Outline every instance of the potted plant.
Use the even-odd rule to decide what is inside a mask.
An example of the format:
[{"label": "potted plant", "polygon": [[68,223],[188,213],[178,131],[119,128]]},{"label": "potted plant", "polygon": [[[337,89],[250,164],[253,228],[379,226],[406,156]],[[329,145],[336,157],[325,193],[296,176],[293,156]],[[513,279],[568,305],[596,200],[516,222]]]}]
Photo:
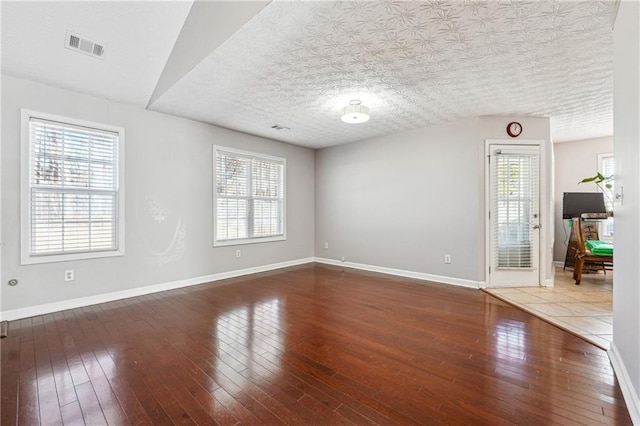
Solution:
[{"label": "potted plant", "polygon": [[613,209],[614,203],[612,197],[611,191],[613,190],[613,186],[612,182],[614,178],[614,175],[605,176],[598,172],[595,176],[584,178],[577,184],[593,182],[600,190],[606,198],[607,202],[607,208],[609,211],[609,215],[613,216]]}]

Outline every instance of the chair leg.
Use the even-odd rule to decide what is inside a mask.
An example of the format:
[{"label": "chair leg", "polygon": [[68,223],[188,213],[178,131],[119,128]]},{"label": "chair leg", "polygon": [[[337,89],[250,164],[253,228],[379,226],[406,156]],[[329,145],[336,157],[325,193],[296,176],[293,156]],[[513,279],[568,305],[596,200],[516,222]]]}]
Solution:
[{"label": "chair leg", "polygon": [[576,285],[580,285],[581,277],[584,264],[584,259],[580,258],[577,258],[574,270],[574,275],[575,283]]}]

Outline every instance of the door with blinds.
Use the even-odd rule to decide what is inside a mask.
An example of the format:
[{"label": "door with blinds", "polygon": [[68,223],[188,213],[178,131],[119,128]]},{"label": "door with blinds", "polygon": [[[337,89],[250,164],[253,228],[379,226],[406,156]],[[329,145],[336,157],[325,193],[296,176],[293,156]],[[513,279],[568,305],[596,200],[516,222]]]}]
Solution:
[{"label": "door with blinds", "polygon": [[488,285],[492,287],[503,286],[536,286],[540,284],[539,274],[540,244],[539,181],[540,159],[540,147],[535,146],[489,145],[489,188],[489,272]]}]

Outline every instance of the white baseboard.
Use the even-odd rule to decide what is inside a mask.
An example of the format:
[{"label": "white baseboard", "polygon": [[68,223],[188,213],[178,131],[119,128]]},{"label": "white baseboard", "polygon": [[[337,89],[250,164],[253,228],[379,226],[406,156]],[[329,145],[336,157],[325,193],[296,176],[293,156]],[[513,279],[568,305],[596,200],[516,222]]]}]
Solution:
[{"label": "white baseboard", "polygon": [[634,387],[625,365],[620,356],[620,354],[614,342],[611,342],[609,351],[607,352],[614,371],[619,384],[633,424],[636,425],[640,425],[640,397]]},{"label": "white baseboard", "polygon": [[444,276],[430,274],[411,271],[384,267],[357,263],[349,262],[343,262],[338,260],[316,257],[315,262],[338,266],[342,266],[350,268],[399,276],[435,282],[459,286],[476,289],[480,288],[481,282]]},{"label": "white baseboard", "polygon": [[71,309],[128,298],[140,296],[184,287],[213,282],[236,277],[314,262],[314,257],[295,260],[231,271],[221,273],[152,285],[113,292],[44,304],[0,312],[0,321],[10,321]]},{"label": "white baseboard", "polygon": [[553,263],[555,267],[564,267],[564,261],[554,261]]}]

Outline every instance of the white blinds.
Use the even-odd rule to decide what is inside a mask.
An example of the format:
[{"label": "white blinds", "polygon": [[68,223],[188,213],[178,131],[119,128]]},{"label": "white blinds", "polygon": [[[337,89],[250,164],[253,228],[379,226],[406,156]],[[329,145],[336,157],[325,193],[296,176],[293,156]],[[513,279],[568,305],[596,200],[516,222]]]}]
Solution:
[{"label": "white blinds", "polygon": [[216,149],[215,164],[216,241],[223,241],[280,236],[284,234],[284,160],[262,157],[256,155]]},{"label": "white blinds", "polygon": [[30,208],[30,255],[43,255],[110,250],[116,250],[118,245],[117,237],[118,191],[118,155],[119,137],[118,133],[45,120],[31,117],[29,122],[30,146],[30,170],[29,174]]},{"label": "white blinds", "polygon": [[[600,173],[607,178],[615,175],[615,160],[613,154],[609,154],[605,155],[602,155],[600,159]],[[606,183],[611,184],[611,188],[602,187],[607,210],[612,211],[614,210],[615,200],[615,194],[614,190],[615,186],[615,179],[612,179]],[[600,233],[602,238],[612,238],[614,234],[614,219],[611,217],[601,223],[601,228]]]},{"label": "white blinds", "polygon": [[518,154],[497,152],[491,161],[496,161],[496,175],[493,180],[495,199],[493,209],[496,221],[494,241],[496,245],[495,249],[497,268],[531,268],[533,264],[534,253],[533,234],[533,218],[538,216],[535,208],[538,195],[537,181],[538,159],[537,154],[518,153]]},{"label": "white blinds", "polygon": [[[602,156],[601,163],[601,174],[607,178],[613,176],[615,173],[615,163],[613,155]],[[605,201],[607,205],[607,210],[613,210],[614,190],[614,181],[612,180],[606,183],[612,184],[610,189],[605,187],[603,189],[605,197]]]}]

